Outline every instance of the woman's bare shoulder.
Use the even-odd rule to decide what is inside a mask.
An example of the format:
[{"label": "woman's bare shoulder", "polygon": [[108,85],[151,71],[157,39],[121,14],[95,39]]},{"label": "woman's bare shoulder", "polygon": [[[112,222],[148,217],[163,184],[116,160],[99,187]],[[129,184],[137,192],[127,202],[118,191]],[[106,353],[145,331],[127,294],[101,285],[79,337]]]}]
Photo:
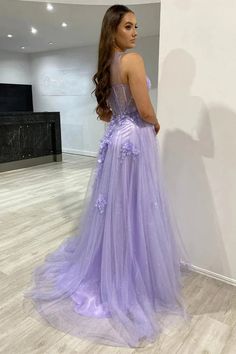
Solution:
[{"label": "woman's bare shoulder", "polygon": [[122,60],[122,66],[127,79],[130,74],[130,73],[134,73],[143,70],[145,66],[144,61],[142,57],[139,53],[134,52],[124,53]]},{"label": "woman's bare shoulder", "polygon": [[143,70],[144,66],[145,66],[144,61],[142,57],[139,53],[135,52],[130,52],[123,55],[123,57],[122,64],[125,72],[127,74],[131,72],[142,70]]},{"label": "woman's bare shoulder", "polygon": [[123,56],[123,62],[136,63],[143,62],[143,58],[142,57],[139,53],[135,52],[128,52],[130,53],[125,53]]}]

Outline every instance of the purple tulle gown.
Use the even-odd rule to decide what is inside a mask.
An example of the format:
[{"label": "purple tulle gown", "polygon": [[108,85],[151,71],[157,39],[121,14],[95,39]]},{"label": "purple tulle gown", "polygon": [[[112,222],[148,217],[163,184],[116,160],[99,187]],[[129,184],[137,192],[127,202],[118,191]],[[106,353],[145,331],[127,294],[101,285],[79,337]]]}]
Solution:
[{"label": "purple tulle gown", "polygon": [[[92,169],[86,192],[82,211],[78,220],[78,226],[75,233],[69,237],[54,251],[46,256],[44,263],[36,267],[32,275],[31,286],[24,293],[25,299],[31,299],[33,312],[37,309],[43,319],[52,326],[66,333],[100,344],[129,347],[140,347],[155,341],[162,330],[174,322],[175,317],[185,320],[189,318],[182,298],[181,256],[185,265],[187,260],[185,250],[177,234],[177,226],[170,208],[161,173],[158,140],[153,125],[142,120],[138,112],[128,84],[121,82],[120,69],[120,58],[126,53],[115,51],[110,68],[112,89],[108,101],[113,113],[111,120],[106,127],[104,135],[100,142],[96,163]],[[147,76],[147,86],[150,90],[151,83]]]}]

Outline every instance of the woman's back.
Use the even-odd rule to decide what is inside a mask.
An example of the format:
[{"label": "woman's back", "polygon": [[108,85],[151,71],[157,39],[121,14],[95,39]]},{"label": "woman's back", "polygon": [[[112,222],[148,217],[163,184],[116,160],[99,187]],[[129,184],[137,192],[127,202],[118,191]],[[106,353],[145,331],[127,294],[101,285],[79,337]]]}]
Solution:
[{"label": "woman's back", "polygon": [[[131,93],[130,87],[128,82],[124,82],[124,75],[122,69],[122,62],[121,60],[124,55],[127,55],[127,53],[120,51],[115,51],[114,53],[112,62],[110,67],[111,91],[110,95],[107,101],[112,110],[115,115],[127,113],[131,113],[137,111],[137,107]],[[151,84],[150,79],[146,76],[148,88],[151,89]]]}]

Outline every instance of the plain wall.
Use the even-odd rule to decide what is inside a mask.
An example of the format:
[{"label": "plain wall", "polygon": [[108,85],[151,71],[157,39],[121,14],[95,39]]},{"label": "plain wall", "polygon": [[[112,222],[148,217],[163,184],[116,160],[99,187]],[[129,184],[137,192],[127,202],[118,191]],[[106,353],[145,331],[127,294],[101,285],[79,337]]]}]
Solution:
[{"label": "plain wall", "polygon": [[236,206],[236,160],[235,156],[236,146],[235,132],[236,128],[236,107],[235,92],[236,72],[235,68],[236,58],[236,49],[235,45],[236,31],[235,22],[236,2],[232,0],[225,2],[218,0],[207,2],[203,0],[194,1],[188,0],[177,1],[167,0],[161,2],[161,10],[158,105],[157,112],[161,125],[160,139],[164,172],[183,238],[191,257],[192,263],[201,271],[219,274],[222,279],[236,281],[236,218],[234,218]]},{"label": "plain wall", "polygon": [[7,51],[0,50],[0,83],[27,84],[31,84],[31,80],[30,63],[28,54],[14,53]]}]

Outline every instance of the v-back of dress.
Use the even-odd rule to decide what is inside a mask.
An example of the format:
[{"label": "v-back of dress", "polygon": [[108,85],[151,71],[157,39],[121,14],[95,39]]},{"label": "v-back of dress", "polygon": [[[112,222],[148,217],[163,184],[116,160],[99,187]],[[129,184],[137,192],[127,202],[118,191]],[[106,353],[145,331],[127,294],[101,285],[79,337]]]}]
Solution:
[{"label": "v-back of dress", "polygon": [[[36,267],[33,274],[32,289],[25,293],[25,297],[31,297],[37,310],[48,323],[66,333],[93,341],[97,343],[115,346],[140,347],[145,345],[142,340],[153,342],[164,328],[168,326],[167,315],[178,315],[187,318],[184,304],[181,295],[180,257],[184,254],[176,241],[177,229],[171,214],[165,192],[164,182],[161,173],[158,142],[152,125],[144,121],[140,116],[130,91],[129,85],[121,82],[119,62],[121,53],[117,53],[111,65],[112,89],[108,100],[113,112],[112,117],[100,142],[96,165],[92,170],[81,213],[78,200],[78,225],[74,234],[64,240],[56,250],[47,255],[43,264]],[[177,316],[177,326],[180,321]]]}]

